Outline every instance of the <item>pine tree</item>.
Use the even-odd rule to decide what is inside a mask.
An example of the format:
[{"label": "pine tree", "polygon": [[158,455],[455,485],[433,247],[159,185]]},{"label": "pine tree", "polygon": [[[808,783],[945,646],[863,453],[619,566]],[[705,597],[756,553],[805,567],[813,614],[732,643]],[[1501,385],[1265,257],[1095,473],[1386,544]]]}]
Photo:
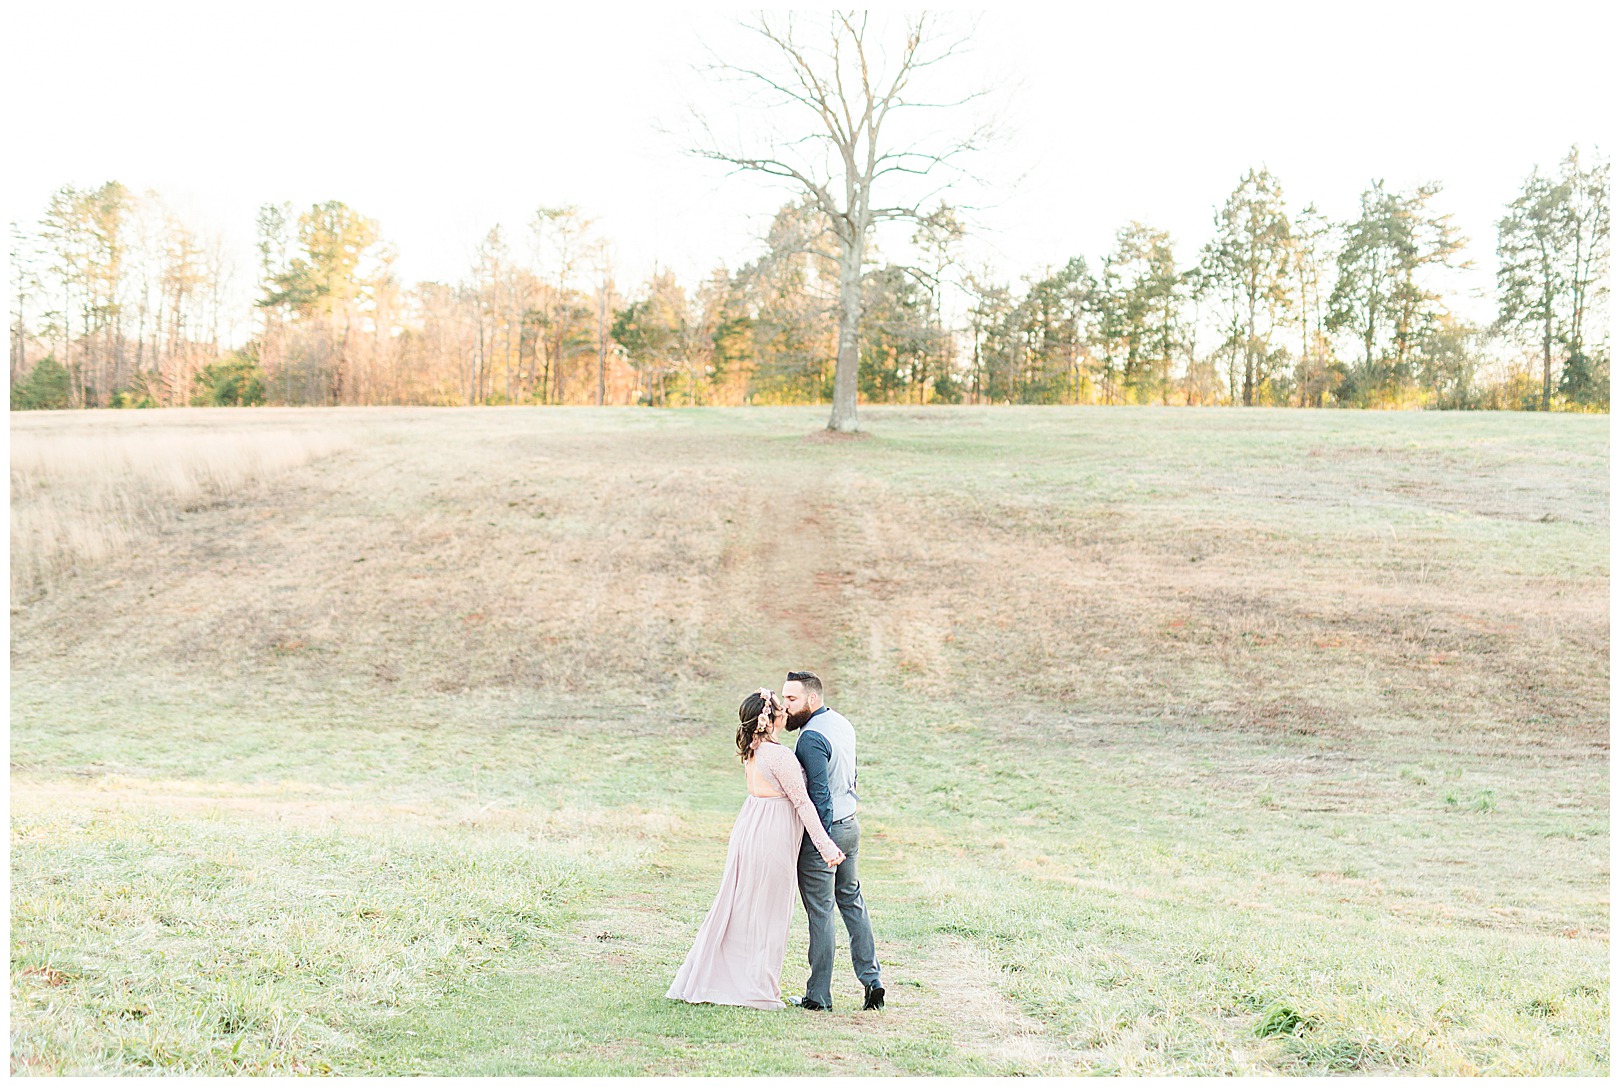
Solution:
[{"label": "pine tree", "polygon": [[1345,226],[1345,242],[1337,258],[1338,275],[1329,303],[1328,329],[1353,333],[1362,346],[1360,369],[1350,375],[1349,387],[1341,391],[1363,403],[1397,395],[1412,378],[1417,346],[1446,311],[1439,296],[1426,281],[1428,269],[1466,267],[1453,259],[1466,243],[1451,223],[1450,216],[1433,211],[1428,204],[1442,189],[1434,182],[1400,194],[1386,191],[1381,180],[1362,193],[1360,217]]},{"label": "pine tree", "polygon": [[[1267,378],[1267,360],[1272,357],[1271,338],[1291,297],[1295,242],[1278,181],[1267,171],[1249,170],[1215,216],[1216,235],[1203,249],[1200,273],[1207,288],[1229,303],[1228,321],[1233,334],[1242,336],[1241,403],[1249,407],[1257,403],[1258,392]],[[1239,399],[1239,390],[1233,389],[1234,400]]]}]

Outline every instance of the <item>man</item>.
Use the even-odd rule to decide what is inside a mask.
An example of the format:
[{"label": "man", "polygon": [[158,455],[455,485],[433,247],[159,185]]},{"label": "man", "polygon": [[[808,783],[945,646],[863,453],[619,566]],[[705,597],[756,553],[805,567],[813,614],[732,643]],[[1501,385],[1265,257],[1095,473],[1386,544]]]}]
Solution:
[{"label": "man", "polygon": [[847,858],[830,872],[807,834],[803,837],[798,862],[798,885],[809,922],[809,962],[811,970],[804,998],[790,998],[789,1002],[808,1010],[831,1010],[831,977],[835,953],[835,934],[832,917],[835,902],[849,934],[852,964],[865,992],[863,1010],[882,1010],[885,995],[875,954],[874,941],[857,874],[860,827],[857,819],[855,733],[849,721],[823,703],[823,683],[813,671],[788,672],[781,696],[788,712],[787,729],[800,732],[794,751],[805,772],[808,794],[826,831]]}]

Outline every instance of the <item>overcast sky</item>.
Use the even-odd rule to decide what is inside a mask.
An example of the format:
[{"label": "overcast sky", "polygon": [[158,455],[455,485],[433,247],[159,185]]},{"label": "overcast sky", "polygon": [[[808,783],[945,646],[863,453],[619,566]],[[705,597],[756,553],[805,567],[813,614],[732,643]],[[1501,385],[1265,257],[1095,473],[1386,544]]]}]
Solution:
[{"label": "overcast sky", "polygon": [[[164,195],[196,227],[225,233],[244,281],[251,278],[253,216],[262,202],[341,200],[379,221],[407,281],[464,276],[473,246],[494,223],[518,232],[537,206],[577,203],[612,241],[621,284],[638,282],[659,262],[691,280],[719,263],[734,267],[753,256],[768,216],[788,195],[753,176],[728,177],[659,130],[681,124],[683,101],[723,115],[725,99],[694,70],[706,46],[736,49],[735,19],[719,11],[471,2],[428,6],[370,3],[82,3],[24,0],[6,6],[6,217],[32,223],[56,186],[115,180]],[[1170,230],[1185,263],[1208,235],[1212,213],[1249,166],[1269,166],[1295,208],[1311,200],[1333,217],[1349,216],[1370,178],[1401,188],[1436,179],[1479,267],[1458,286],[1478,293],[1494,269],[1494,221],[1534,163],[1552,167],[1572,142],[1612,152],[1612,19],[1600,4],[1552,2],[1508,6],[1413,1],[1346,5],[1125,3],[999,10],[979,16],[970,54],[953,70],[961,85],[993,84],[1006,121],[1001,143],[978,163],[994,189],[963,195],[985,205],[971,255],[1013,279],[1081,253],[1094,262],[1131,218]]]}]

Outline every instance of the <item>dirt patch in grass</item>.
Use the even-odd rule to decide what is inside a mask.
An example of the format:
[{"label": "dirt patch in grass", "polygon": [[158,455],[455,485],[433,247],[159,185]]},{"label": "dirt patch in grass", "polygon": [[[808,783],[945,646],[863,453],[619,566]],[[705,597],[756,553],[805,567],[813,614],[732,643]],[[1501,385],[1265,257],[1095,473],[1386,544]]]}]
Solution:
[{"label": "dirt patch in grass", "polygon": [[1086,1072],[1082,1055],[1064,1046],[1050,1035],[1043,1024],[1018,1008],[1000,992],[996,983],[997,968],[983,949],[960,939],[946,939],[930,947],[925,955],[911,957],[904,972],[905,983],[891,990],[883,1014],[885,1030],[902,1029],[918,1004],[926,1007],[928,1016],[953,1023],[965,1048],[985,1058],[1002,1075],[1069,1075]]},{"label": "dirt patch in grass", "polygon": [[869,441],[872,436],[867,430],[845,431],[838,431],[827,427],[810,433],[805,436],[805,441],[817,444],[840,445],[855,442]]}]

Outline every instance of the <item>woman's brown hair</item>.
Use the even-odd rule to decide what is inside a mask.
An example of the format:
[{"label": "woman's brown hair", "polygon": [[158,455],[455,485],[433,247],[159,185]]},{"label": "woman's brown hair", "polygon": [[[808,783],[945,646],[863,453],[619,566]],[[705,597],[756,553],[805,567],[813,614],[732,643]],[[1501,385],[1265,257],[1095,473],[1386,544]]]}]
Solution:
[{"label": "woman's brown hair", "polygon": [[763,688],[745,697],[739,708],[740,725],[735,736],[740,760],[746,763],[760,737],[770,734],[772,718],[783,709],[781,702],[773,692]]}]

